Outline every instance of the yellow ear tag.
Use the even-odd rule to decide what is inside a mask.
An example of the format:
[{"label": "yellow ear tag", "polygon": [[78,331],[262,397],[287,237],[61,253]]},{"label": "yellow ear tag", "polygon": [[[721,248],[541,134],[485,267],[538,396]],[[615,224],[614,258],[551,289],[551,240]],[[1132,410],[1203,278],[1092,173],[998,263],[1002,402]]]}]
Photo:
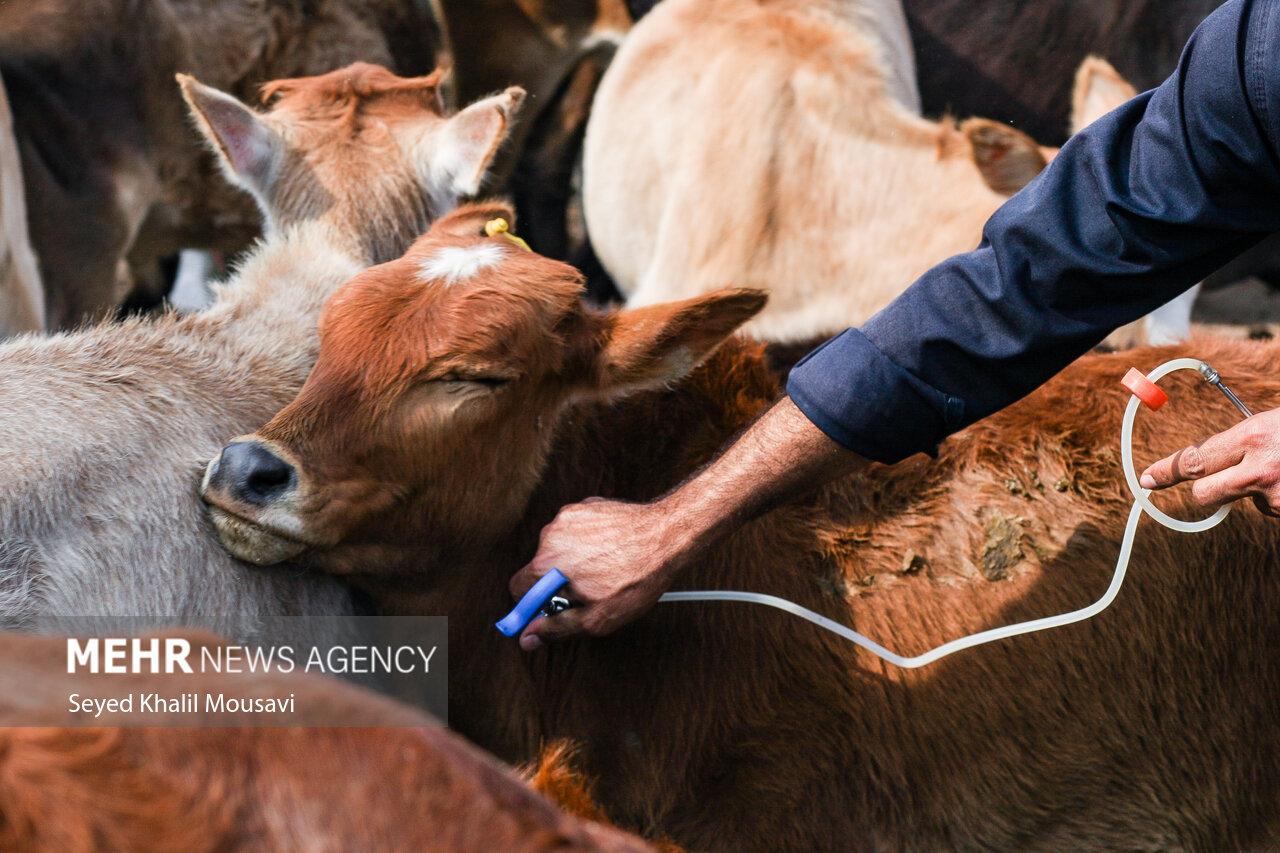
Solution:
[{"label": "yellow ear tag", "polygon": [[503,218],[497,218],[487,222],[485,226],[485,234],[491,238],[500,234],[504,236],[509,240],[527,251],[532,251],[527,242],[513,234],[509,233],[509,226],[507,221]]}]

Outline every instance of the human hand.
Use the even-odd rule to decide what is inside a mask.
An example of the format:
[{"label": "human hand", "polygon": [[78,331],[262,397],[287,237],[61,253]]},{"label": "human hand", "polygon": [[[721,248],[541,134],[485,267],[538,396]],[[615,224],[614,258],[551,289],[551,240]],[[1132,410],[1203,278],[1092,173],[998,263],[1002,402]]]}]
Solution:
[{"label": "human hand", "polygon": [[1140,484],[1147,489],[1161,489],[1186,481],[1193,481],[1192,492],[1194,499],[1205,507],[1214,508],[1244,497],[1251,497],[1260,511],[1274,517],[1280,517],[1280,410],[1272,410],[1251,417],[1231,428],[1181,450],[1149,466],[1140,476]]},{"label": "human hand", "polygon": [[558,568],[570,581],[561,591],[575,606],[555,615],[536,619],[521,633],[520,647],[529,652],[548,642],[584,633],[595,635],[608,634],[643,614],[658,600],[687,561],[687,548],[662,504],[637,504],[593,498],[562,508],[553,522],[542,530],[538,552],[532,561],[511,578],[509,589],[517,601],[551,568]]}]

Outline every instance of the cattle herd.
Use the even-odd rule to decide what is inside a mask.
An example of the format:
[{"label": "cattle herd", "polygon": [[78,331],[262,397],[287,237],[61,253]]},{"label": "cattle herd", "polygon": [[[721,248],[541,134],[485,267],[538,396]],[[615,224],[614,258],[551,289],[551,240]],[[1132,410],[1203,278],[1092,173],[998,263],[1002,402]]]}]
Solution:
[{"label": "cattle herd", "polygon": [[[865,851],[1268,850],[1280,845],[1280,523],[1245,505],[1212,532],[1188,537],[1144,522],[1120,598],[1094,621],[972,649],[916,671],[898,670],[839,638],[779,612],[732,602],[658,607],[620,632],[523,653],[492,626],[511,604],[508,586],[561,506],[595,496],[652,501],[693,474],[778,397],[795,356],[882,308],[932,264],[977,245],[985,219],[1045,167],[1068,136],[1172,72],[1182,45],[1219,0],[660,0],[21,0],[0,7],[0,563],[0,851]],[[937,456],[866,468],[750,522],[708,552],[675,588],[749,590],[787,598],[910,655],[986,628],[1078,609],[1107,588],[1131,500],[1117,459],[1124,372],[1186,354],[1208,360],[1255,410],[1280,406],[1280,346],[1250,328],[1192,327],[1192,293],[1134,328],[1078,361],[1032,396],[946,440]],[[223,727],[195,709],[169,727],[45,726],[85,684],[65,666],[65,638],[83,618],[128,614],[145,633],[177,632],[206,646],[236,641],[340,643],[366,614],[448,616],[449,729],[400,696],[310,673],[259,673],[254,690],[301,696],[308,711],[287,727]],[[1167,409],[1139,420],[1134,453],[1146,463],[1233,424],[1237,417],[1207,385],[1182,379]],[[192,311],[166,304],[196,258],[219,275]],[[1273,253],[1264,243],[1230,270],[1267,281]],[[1164,499],[1182,516],[1201,514],[1189,491]],[[130,690],[157,688],[164,677],[133,673]],[[506,221],[533,249],[494,229]]]}]

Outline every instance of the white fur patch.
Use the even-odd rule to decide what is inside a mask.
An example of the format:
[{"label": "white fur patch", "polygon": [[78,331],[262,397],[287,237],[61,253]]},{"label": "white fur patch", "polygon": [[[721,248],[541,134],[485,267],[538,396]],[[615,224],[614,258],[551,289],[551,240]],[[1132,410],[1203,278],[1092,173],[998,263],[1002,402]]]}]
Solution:
[{"label": "white fur patch", "polygon": [[504,253],[500,246],[493,244],[483,244],[469,247],[445,247],[420,263],[418,277],[420,281],[427,282],[441,280],[446,284],[454,284],[469,278],[484,269],[498,265],[501,261]]}]

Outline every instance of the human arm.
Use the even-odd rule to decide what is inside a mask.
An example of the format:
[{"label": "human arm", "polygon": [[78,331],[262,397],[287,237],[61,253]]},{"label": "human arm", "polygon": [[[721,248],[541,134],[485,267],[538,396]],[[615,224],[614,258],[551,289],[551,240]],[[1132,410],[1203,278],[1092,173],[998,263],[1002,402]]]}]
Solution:
[{"label": "human arm", "polygon": [[650,608],[684,568],[728,532],[782,502],[866,464],[864,459],[826,436],[785,397],[754,422],[718,459],[689,481],[660,500],[645,504],[596,499],[564,507],[542,533],[540,549],[532,562],[512,578],[509,589],[518,599],[543,575],[556,567],[571,580],[567,595],[578,605],[553,617],[534,620],[520,636],[521,648],[532,651],[544,642],[584,632],[597,635],[610,633]]}]

